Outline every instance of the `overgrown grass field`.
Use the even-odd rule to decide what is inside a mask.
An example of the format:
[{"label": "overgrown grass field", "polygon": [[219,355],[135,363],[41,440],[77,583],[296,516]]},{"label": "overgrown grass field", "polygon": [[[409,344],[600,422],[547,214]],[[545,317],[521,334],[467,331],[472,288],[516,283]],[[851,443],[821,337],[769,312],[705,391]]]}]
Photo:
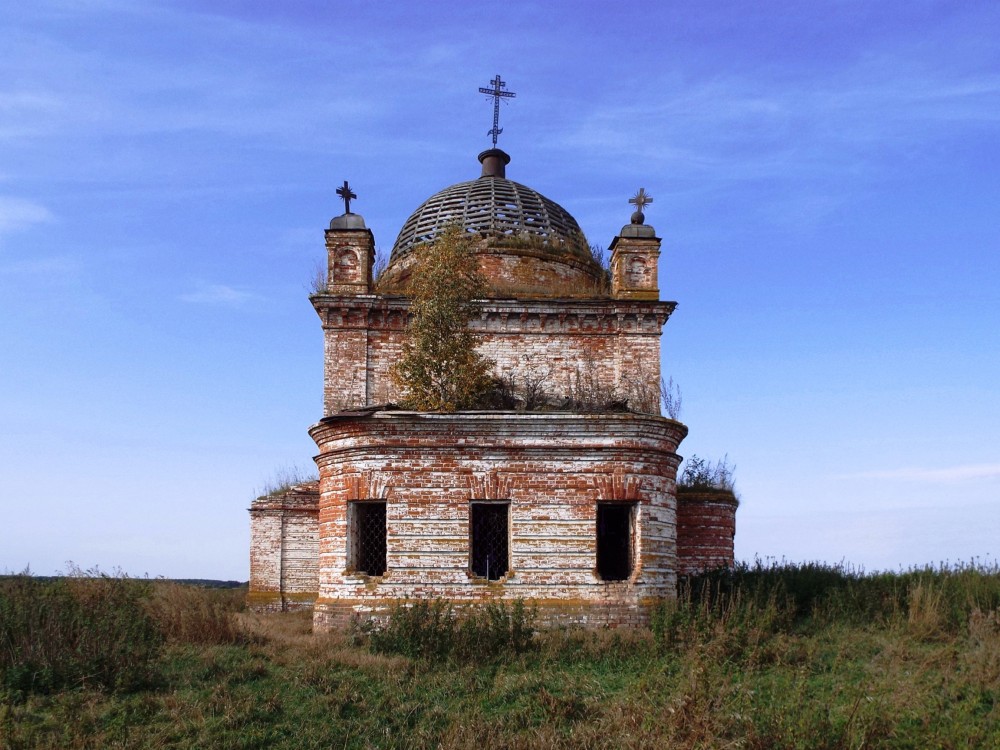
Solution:
[{"label": "overgrown grass field", "polygon": [[399,612],[387,628],[362,623],[346,632],[312,636],[308,613],[259,616],[242,611],[242,593],[94,575],[47,582],[19,575],[0,579],[0,748],[646,748],[1000,748],[1000,573],[994,565],[943,566],[894,574],[864,575],[839,566],[759,564],[696,578],[641,631],[541,630],[529,604],[482,609],[462,618],[441,602],[422,602]]}]

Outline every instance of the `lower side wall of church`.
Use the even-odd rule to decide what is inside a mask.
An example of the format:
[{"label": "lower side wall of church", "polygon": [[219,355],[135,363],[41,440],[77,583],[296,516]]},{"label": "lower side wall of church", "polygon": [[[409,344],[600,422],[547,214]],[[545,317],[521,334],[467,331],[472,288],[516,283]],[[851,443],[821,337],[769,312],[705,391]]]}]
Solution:
[{"label": "lower side wall of church", "polygon": [[[536,625],[543,627],[576,626],[591,628],[645,627],[649,625],[651,613],[654,608],[670,597],[658,597],[638,598],[631,597],[621,601],[596,601],[592,598],[576,600],[557,599],[547,600],[525,600],[525,606],[534,612]],[[320,600],[314,609],[313,626],[317,633],[346,627],[358,620],[382,620],[390,616],[393,607],[407,604],[401,600],[365,598],[356,600],[340,599],[326,601]],[[477,602],[461,599],[446,599],[460,615],[463,608],[476,606]],[[502,601],[513,601],[508,597]]]},{"label": "lower side wall of church", "polygon": [[317,596],[318,588],[318,557],[319,545],[318,512],[291,512],[286,515],[282,539],[283,558],[281,587],[286,610],[312,606]]},{"label": "lower side wall of church", "polygon": [[247,602],[250,607],[258,611],[287,611],[312,607],[317,597],[318,587],[318,562],[319,544],[318,513],[315,507],[318,493],[312,496],[313,505],[311,509],[293,508],[251,509],[251,576]]},{"label": "lower side wall of church", "polygon": [[[631,415],[522,415],[506,425],[491,414],[467,419],[437,415],[428,418],[398,413],[393,418],[339,422],[329,441],[314,433],[320,446],[320,589],[315,611],[315,627],[325,629],[356,617],[381,616],[397,601],[439,598],[463,606],[492,601],[523,601],[537,608],[540,621],[590,625],[645,625],[651,604],[675,596],[677,567],[675,478],[678,459],[675,451],[684,427],[663,418]],[[478,503],[505,505],[509,548],[506,571],[497,581],[473,572],[471,506]],[[352,549],[352,503],[385,502],[385,572],[378,576],[357,571]],[[619,517],[628,519],[628,567],[621,580],[603,577],[598,565],[598,506],[624,508]]]},{"label": "lower side wall of church", "polygon": [[248,599],[248,605],[262,609],[268,609],[276,601],[280,607],[281,539],[282,512],[278,510],[251,510],[250,577]]},{"label": "lower side wall of church", "polygon": [[[603,581],[597,572],[596,509],[600,492],[581,492],[579,499],[545,502],[527,496],[533,492],[554,494],[553,488],[522,481],[525,493],[510,492],[510,569],[500,580],[491,581],[471,573],[470,491],[444,492],[433,504],[420,499],[387,501],[387,572],[377,577],[352,572],[345,541],[351,534],[346,515],[332,509],[323,527],[319,609],[349,617],[351,610],[363,614],[378,614],[392,601],[440,598],[459,603],[523,600],[539,607],[543,621],[551,614],[557,620],[585,624],[639,624],[645,616],[639,605],[646,601],[673,597],[676,587],[674,504],[667,496],[637,504],[633,542],[633,571],[626,581]],[[548,475],[566,482],[583,484],[584,477],[554,470]],[[508,474],[510,481],[527,480],[524,474]],[[398,488],[397,497],[407,488]]]}]

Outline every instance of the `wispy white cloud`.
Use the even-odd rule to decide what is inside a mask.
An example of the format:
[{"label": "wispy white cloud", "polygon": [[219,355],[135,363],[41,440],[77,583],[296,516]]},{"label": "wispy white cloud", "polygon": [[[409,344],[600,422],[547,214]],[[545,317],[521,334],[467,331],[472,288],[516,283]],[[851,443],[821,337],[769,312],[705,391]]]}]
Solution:
[{"label": "wispy white cloud", "polygon": [[867,471],[837,476],[840,479],[874,479],[929,483],[943,483],[987,479],[1000,479],[1000,463],[974,464],[945,467],[930,468],[924,467],[909,467],[896,469]]},{"label": "wispy white cloud", "polygon": [[191,292],[180,295],[179,299],[184,302],[199,304],[209,304],[231,306],[239,306],[249,302],[261,299],[260,295],[249,291],[222,284],[199,283],[198,288]]},{"label": "wispy white cloud", "polygon": [[853,174],[903,151],[956,133],[1000,122],[1000,74],[927,69],[917,61],[881,58],[829,73],[773,80],[763,75],[720,77],[682,85],[668,79],[626,103],[607,99],[576,120],[569,132],[552,133],[551,149],[566,147],[602,155],[617,154],[624,159],[666,164],[679,173],[708,174],[731,181],[792,174]]},{"label": "wispy white cloud", "polygon": [[[390,106],[388,101],[370,90],[369,67],[341,68],[337,78],[306,82],[288,73],[299,65],[308,66],[309,59],[302,60],[303,32],[263,22],[251,22],[215,14],[207,10],[186,10],[168,5],[102,2],[56,4],[56,11],[75,15],[81,23],[94,24],[103,16],[113,16],[118,29],[153,27],[160,35],[180,38],[196,52],[209,47],[234,62],[226,66],[207,63],[203,54],[166,55],[156,46],[128,56],[116,56],[98,46],[87,46],[49,31],[16,34],[0,32],[0,62],[24,88],[13,88],[0,82],[0,140],[26,140],[70,134],[76,139],[124,134],[130,137],[175,133],[267,138],[293,147],[304,137],[323,134],[332,139],[348,123],[369,124]],[[337,61],[370,53],[372,49],[344,35],[322,53]],[[247,56],[246,49],[284,50],[281,66],[258,66],[259,60]],[[390,61],[396,50],[385,50],[385,61]]]},{"label": "wispy white cloud", "polygon": [[24,199],[8,196],[0,196],[0,237],[11,232],[23,230],[35,225],[52,221],[55,217],[47,208],[37,203]]},{"label": "wispy white cloud", "polygon": [[41,123],[52,118],[62,107],[62,103],[50,93],[41,91],[12,90],[0,92],[0,137],[33,134],[37,129],[28,123],[32,121]]}]

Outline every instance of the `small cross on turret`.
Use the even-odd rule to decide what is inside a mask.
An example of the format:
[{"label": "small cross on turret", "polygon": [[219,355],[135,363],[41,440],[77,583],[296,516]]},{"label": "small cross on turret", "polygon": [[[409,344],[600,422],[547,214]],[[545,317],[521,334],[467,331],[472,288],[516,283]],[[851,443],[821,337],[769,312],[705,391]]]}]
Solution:
[{"label": "small cross on turret", "polygon": [[490,81],[492,88],[479,87],[479,92],[486,94],[494,100],[494,108],[493,127],[487,134],[492,136],[493,147],[496,147],[498,135],[503,132],[503,128],[499,128],[499,107],[501,98],[512,98],[516,96],[515,92],[501,90],[506,88],[506,83],[501,80],[498,73],[494,79]]},{"label": "small cross on turret", "polygon": [[345,206],[345,214],[350,214],[350,201],[357,198],[357,196],[350,188],[347,180],[345,180],[342,187],[336,189],[336,194],[344,200]]},{"label": "small cross on turret", "polygon": [[646,193],[644,188],[640,188],[638,191],[628,202],[636,206],[636,210],[633,215],[631,221],[634,224],[640,224],[644,223],[644,215],[643,210],[645,206],[653,202],[653,198]]}]

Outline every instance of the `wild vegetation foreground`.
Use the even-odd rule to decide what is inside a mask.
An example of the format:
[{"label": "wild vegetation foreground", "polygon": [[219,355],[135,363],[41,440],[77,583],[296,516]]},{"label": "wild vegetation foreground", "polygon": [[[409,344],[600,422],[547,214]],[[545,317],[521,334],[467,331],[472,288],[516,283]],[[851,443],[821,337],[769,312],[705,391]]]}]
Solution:
[{"label": "wild vegetation foreground", "polygon": [[401,611],[386,629],[363,623],[347,632],[313,636],[307,613],[258,616],[241,611],[241,593],[96,575],[51,582],[19,576],[0,580],[0,748],[525,748],[672,747],[685,748],[1000,748],[1000,570],[975,565],[869,576],[829,565],[757,565],[695,579],[684,586],[677,604],[662,607],[648,631],[537,630],[530,605],[482,609],[463,619],[441,602],[424,602]]}]

